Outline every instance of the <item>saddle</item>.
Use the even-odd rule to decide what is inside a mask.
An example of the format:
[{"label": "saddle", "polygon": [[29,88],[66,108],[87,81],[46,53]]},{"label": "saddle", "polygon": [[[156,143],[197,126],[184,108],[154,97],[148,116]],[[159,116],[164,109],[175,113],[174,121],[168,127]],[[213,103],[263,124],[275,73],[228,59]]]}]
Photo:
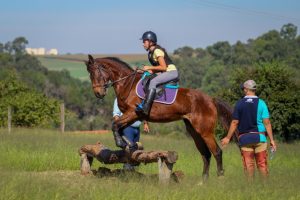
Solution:
[{"label": "saddle", "polygon": [[[156,89],[156,95],[154,99],[154,102],[157,102],[167,104],[172,104],[175,100],[179,86],[178,82],[179,80],[180,79],[175,79],[162,84],[158,85]],[[142,77],[140,81],[138,83],[136,88],[136,92],[139,97],[143,99],[145,98],[145,94],[147,93],[149,86],[150,81],[158,75],[156,74],[150,74],[149,72],[145,72]]]},{"label": "saddle", "polygon": [[[179,80],[177,77],[177,79],[169,81],[165,83],[158,85],[156,89],[156,94],[155,99],[159,99],[161,97],[165,94],[166,94],[166,88],[171,88],[175,89],[178,88],[178,84]],[[142,83],[144,92],[147,93],[147,92],[149,88],[150,81],[158,75],[156,74],[150,74],[149,72],[145,72],[142,77]]]}]

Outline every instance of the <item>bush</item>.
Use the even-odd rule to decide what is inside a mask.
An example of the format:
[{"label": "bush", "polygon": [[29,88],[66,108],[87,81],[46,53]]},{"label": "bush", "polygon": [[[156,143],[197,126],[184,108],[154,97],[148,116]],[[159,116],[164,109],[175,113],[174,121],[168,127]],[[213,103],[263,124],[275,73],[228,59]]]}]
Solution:
[{"label": "bush", "polygon": [[255,80],[258,86],[257,95],[266,101],[270,112],[272,125],[274,134],[278,136],[285,141],[289,141],[293,139],[300,138],[300,101],[299,86],[292,78],[292,70],[288,68],[285,64],[278,62],[274,62],[270,63],[261,63],[251,68],[238,68],[231,77],[229,88],[221,90],[219,95],[221,96],[233,105],[242,96],[242,92],[238,86],[245,81],[251,79]]},{"label": "bush", "polygon": [[7,109],[10,105],[13,111],[12,119],[12,123],[17,126],[34,127],[45,127],[49,128],[54,124],[58,124],[59,116],[58,118],[59,108],[59,102],[56,100],[47,98],[45,95],[36,92],[28,88],[21,83],[16,77],[14,72],[10,72],[8,77],[2,81],[0,81],[0,126],[4,126],[7,125]]}]

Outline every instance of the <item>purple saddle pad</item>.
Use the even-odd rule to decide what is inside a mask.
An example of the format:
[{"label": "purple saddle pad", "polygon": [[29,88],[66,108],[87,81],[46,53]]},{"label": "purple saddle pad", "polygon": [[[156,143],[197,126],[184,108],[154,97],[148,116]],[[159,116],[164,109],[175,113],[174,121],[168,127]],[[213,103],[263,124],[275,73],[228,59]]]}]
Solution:
[{"label": "purple saddle pad", "polygon": [[[154,101],[155,102],[166,104],[173,104],[175,100],[177,95],[178,89],[169,88],[165,88],[165,92],[158,98],[156,97]],[[136,94],[142,99],[146,98],[145,97],[145,93],[143,89],[142,80],[140,80],[137,85],[136,88]]]}]

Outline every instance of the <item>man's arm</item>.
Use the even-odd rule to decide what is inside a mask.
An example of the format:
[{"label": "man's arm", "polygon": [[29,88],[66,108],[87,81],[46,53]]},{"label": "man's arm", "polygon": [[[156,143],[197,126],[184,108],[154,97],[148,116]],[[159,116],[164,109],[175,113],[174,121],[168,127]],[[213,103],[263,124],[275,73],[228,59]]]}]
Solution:
[{"label": "man's arm", "polygon": [[238,126],[239,122],[239,120],[232,120],[231,124],[226,137],[224,137],[221,141],[221,145],[224,147],[228,144],[230,140]]},{"label": "man's arm", "polygon": [[118,104],[117,99],[115,99],[113,107],[113,116],[114,120],[118,119],[122,114],[118,106]]},{"label": "man's arm", "polygon": [[149,123],[146,121],[144,121],[144,130],[147,134],[148,133],[150,132]]},{"label": "man's arm", "polygon": [[269,118],[265,118],[264,120],[263,118],[263,122],[267,132],[267,134],[270,140],[270,144],[271,146],[274,150],[275,152],[277,148],[277,147],[273,137],[272,126],[270,121]]}]

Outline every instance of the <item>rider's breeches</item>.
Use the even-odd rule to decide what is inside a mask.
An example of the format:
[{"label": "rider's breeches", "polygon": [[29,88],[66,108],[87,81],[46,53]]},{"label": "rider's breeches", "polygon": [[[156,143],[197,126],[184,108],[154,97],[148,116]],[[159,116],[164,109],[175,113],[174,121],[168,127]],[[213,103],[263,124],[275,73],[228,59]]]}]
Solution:
[{"label": "rider's breeches", "polygon": [[254,175],[255,166],[255,162],[256,160],[256,165],[260,173],[263,177],[267,177],[268,175],[267,156],[267,143],[255,143],[257,144],[252,144],[244,146],[241,147],[241,152],[243,160],[244,170],[245,174],[249,177],[247,178],[252,178]]},{"label": "rider's breeches", "polygon": [[156,89],[157,86],[178,78],[178,72],[177,70],[173,70],[171,71],[167,71],[157,75],[156,77],[151,80],[149,86],[149,90],[154,89]]}]

